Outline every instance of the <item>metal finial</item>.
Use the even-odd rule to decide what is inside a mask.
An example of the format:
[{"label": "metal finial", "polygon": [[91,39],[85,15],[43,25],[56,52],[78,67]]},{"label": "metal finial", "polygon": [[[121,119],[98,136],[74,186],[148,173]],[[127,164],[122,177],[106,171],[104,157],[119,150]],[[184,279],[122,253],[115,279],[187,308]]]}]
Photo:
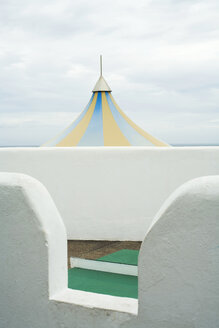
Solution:
[{"label": "metal finial", "polygon": [[100,55],[100,76],[94,87],[92,91],[95,92],[103,91],[107,92],[111,92],[111,90],[104,78],[103,79],[102,72],[102,55]]},{"label": "metal finial", "polygon": [[102,55],[100,55],[100,76],[102,76]]}]

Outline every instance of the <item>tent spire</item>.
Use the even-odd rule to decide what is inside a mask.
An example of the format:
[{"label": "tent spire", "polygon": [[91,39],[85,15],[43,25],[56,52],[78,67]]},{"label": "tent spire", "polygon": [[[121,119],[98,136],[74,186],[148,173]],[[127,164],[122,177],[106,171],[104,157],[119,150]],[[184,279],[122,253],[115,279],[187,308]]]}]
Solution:
[{"label": "tent spire", "polygon": [[100,55],[100,76],[93,90],[91,91],[95,92],[102,91],[111,92],[111,90],[104,78],[102,74],[102,55]]},{"label": "tent spire", "polygon": [[100,76],[102,76],[102,55],[100,55]]},{"label": "tent spire", "polygon": [[119,108],[111,94],[110,95],[111,90],[103,76],[102,67],[102,56],[100,54],[97,62],[99,73],[99,78],[93,90],[93,94],[86,108],[78,118],[62,132],[42,146],[72,147],[79,146],[79,147],[86,146],[147,146],[168,146],[167,144],[155,138],[143,130],[127,117],[123,111]]}]

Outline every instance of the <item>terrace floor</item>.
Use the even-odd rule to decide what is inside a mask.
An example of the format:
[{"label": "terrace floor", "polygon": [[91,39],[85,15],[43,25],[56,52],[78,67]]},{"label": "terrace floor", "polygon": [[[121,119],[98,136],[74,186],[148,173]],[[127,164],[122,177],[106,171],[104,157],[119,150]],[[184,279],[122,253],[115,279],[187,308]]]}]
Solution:
[{"label": "terrace floor", "polygon": [[69,262],[70,257],[77,257],[87,259],[96,259],[123,249],[126,249],[139,250],[141,245],[141,242],[126,241],[101,241],[69,240],[68,243],[68,264],[70,267],[70,260]]}]

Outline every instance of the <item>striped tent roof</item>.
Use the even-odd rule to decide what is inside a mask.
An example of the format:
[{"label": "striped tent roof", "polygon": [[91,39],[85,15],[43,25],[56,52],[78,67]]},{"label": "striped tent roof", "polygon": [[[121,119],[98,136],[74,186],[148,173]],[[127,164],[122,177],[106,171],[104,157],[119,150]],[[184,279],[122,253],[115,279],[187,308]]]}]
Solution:
[{"label": "striped tent roof", "polygon": [[84,110],[75,121],[72,122],[67,128],[54,138],[42,146],[70,147],[79,146],[167,146],[169,145],[157,139],[139,127],[130,119],[127,116],[119,107],[115,101],[111,93],[111,90],[102,75],[102,65],[101,68],[101,75],[94,88],[90,101]]}]

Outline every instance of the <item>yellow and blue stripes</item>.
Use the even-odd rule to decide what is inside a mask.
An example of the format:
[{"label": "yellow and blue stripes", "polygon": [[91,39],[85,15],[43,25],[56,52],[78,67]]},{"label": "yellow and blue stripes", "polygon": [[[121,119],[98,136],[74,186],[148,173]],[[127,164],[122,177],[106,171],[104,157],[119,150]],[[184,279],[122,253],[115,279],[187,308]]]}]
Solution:
[{"label": "yellow and blue stripes", "polygon": [[130,120],[118,106],[109,91],[99,91],[98,92],[94,92],[86,108],[73,123],[57,136],[42,146],[74,147],[72,146],[168,146],[167,144],[155,138],[143,130]]},{"label": "yellow and blue stripes", "polygon": [[93,114],[91,118],[88,126],[79,143],[78,142],[78,146],[94,146],[92,145],[99,146],[104,146],[103,127],[102,107],[102,103],[101,92],[98,92],[95,106]]}]

